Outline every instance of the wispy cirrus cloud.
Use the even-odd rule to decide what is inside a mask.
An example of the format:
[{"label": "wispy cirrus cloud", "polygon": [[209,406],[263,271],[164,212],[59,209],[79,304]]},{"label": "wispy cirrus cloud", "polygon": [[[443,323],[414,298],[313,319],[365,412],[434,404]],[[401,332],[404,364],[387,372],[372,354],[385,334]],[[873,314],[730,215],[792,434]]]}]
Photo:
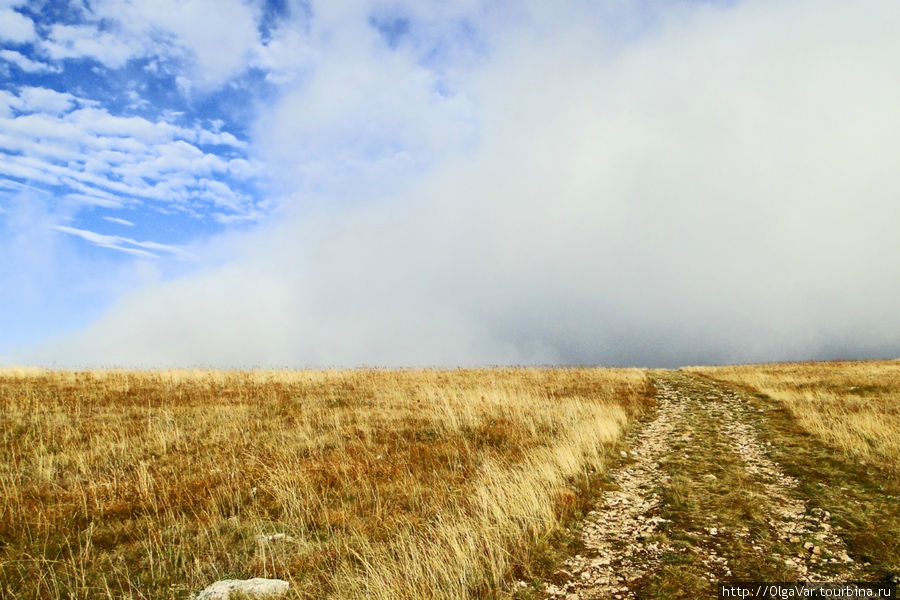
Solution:
[{"label": "wispy cirrus cloud", "polygon": [[124,219],[118,217],[104,216],[102,220],[120,225],[128,227],[134,227],[134,222]]},{"label": "wispy cirrus cloud", "polygon": [[190,128],[136,116],[126,117],[113,115],[96,101],[42,87],[22,87],[15,93],[5,92],[0,100],[0,151],[5,155],[0,171],[4,175],[62,188],[69,199],[77,201],[91,198],[98,205],[153,203],[161,208],[193,214],[218,214],[223,217],[244,216],[255,213],[254,199],[222,182],[226,177],[236,181],[247,181],[260,173],[260,168],[242,155],[245,144],[229,133],[195,126]]},{"label": "wispy cirrus cloud", "polygon": [[149,241],[139,241],[123,236],[101,234],[91,231],[60,225],[52,227],[57,231],[75,236],[85,240],[96,246],[115,250],[144,258],[159,258],[163,253],[182,260],[189,259],[193,256],[182,248],[176,246]]}]

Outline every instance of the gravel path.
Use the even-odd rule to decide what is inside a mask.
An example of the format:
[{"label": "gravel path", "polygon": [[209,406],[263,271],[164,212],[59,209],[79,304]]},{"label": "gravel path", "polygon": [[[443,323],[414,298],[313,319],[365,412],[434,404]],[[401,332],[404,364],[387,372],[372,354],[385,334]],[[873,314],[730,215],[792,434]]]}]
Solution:
[{"label": "gravel path", "polygon": [[[654,574],[666,554],[675,551],[660,532],[666,521],[660,515],[663,500],[659,492],[671,482],[660,465],[673,450],[673,442],[700,444],[712,430],[718,438],[727,440],[728,451],[739,457],[738,463],[755,489],[761,493],[771,538],[780,540],[770,547],[752,546],[761,553],[767,553],[772,561],[780,561],[797,581],[854,580],[858,569],[831,523],[829,513],[809,507],[799,494],[797,481],[784,473],[780,466],[770,459],[754,425],[755,410],[735,391],[680,373],[661,376],[656,379],[658,408],[655,417],[630,435],[626,445],[632,449],[621,465],[609,474],[614,489],[603,494],[600,505],[586,517],[582,529],[583,553],[568,559],[544,589],[544,598],[556,600],[633,599],[640,580]],[[727,539],[714,527],[703,527],[703,534],[692,549],[710,581],[725,581],[734,576],[727,552]],[[683,475],[712,482],[717,478],[709,473],[696,472]],[[707,426],[701,431],[690,425],[699,418]],[[749,536],[753,533],[746,527],[732,534]],[[708,523],[716,523],[716,515],[709,515]]]},{"label": "gravel path", "polygon": [[771,554],[796,571],[798,578],[813,581],[823,581],[839,579],[845,581],[852,580],[857,572],[857,566],[847,553],[847,547],[829,522],[831,515],[825,511],[809,507],[798,495],[798,481],[784,473],[780,466],[768,458],[754,428],[746,419],[747,413],[754,411],[738,393],[704,382],[699,384],[706,388],[708,402],[705,409],[722,424],[721,431],[729,438],[732,450],[741,458],[744,468],[762,488],[768,501],[766,506],[771,515],[767,523],[777,531],[779,539],[788,545],[803,543],[807,551],[794,555],[776,552]]}]

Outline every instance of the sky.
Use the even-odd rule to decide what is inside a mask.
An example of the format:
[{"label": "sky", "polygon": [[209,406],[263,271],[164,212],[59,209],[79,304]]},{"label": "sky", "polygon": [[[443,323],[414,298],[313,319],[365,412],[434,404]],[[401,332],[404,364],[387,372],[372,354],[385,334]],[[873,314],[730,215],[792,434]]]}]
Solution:
[{"label": "sky", "polygon": [[0,0],[0,364],[57,367],[287,367],[569,365],[657,366],[900,356],[900,4],[894,0],[580,0],[540,1],[222,0]]}]

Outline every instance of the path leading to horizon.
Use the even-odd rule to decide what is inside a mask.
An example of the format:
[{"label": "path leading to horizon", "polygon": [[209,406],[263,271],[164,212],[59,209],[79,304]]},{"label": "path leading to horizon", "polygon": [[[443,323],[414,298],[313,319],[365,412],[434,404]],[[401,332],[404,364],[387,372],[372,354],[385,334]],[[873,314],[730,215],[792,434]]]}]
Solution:
[{"label": "path leading to horizon", "polygon": [[763,410],[752,406],[742,392],[681,372],[654,373],[658,404],[656,414],[629,434],[624,462],[609,473],[608,486],[599,506],[581,523],[582,552],[568,559],[545,587],[545,599],[585,600],[606,598],[681,597],[715,597],[715,583],[736,579],[770,581],[845,581],[869,579],[865,566],[851,556],[829,512],[812,506],[802,493],[797,481],[769,456],[769,448],[760,435],[766,417]]}]

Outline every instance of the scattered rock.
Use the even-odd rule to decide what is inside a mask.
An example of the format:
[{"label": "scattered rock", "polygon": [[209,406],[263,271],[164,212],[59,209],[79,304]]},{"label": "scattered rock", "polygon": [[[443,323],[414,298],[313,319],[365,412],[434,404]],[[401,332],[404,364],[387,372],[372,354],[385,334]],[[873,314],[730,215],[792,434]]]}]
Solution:
[{"label": "scattered rock", "polygon": [[628,452],[624,451],[620,451],[620,456],[623,458],[627,458],[628,456]]},{"label": "scattered rock", "polygon": [[545,583],[544,588],[547,595],[554,596],[558,596],[564,593],[562,589],[551,583]]},{"label": "scattered rock", "polygon": [[298,543],[297,539],[293,537],[283,533],[277,533],[269,535],[264,534],[258,535],[256,539],[260,543],[272,543],[277,542],[294,543]]},{"label": "scattered rock", "polygon": [[219,581],[212,584],[195,596],[196,600],[228,600],[232,592],[237,592],[253,598],[273,598],[284,595],[288,591],[290,584],[286,581],[277,579],[253,578],[246,580],[238,580],[232,579]]}]

